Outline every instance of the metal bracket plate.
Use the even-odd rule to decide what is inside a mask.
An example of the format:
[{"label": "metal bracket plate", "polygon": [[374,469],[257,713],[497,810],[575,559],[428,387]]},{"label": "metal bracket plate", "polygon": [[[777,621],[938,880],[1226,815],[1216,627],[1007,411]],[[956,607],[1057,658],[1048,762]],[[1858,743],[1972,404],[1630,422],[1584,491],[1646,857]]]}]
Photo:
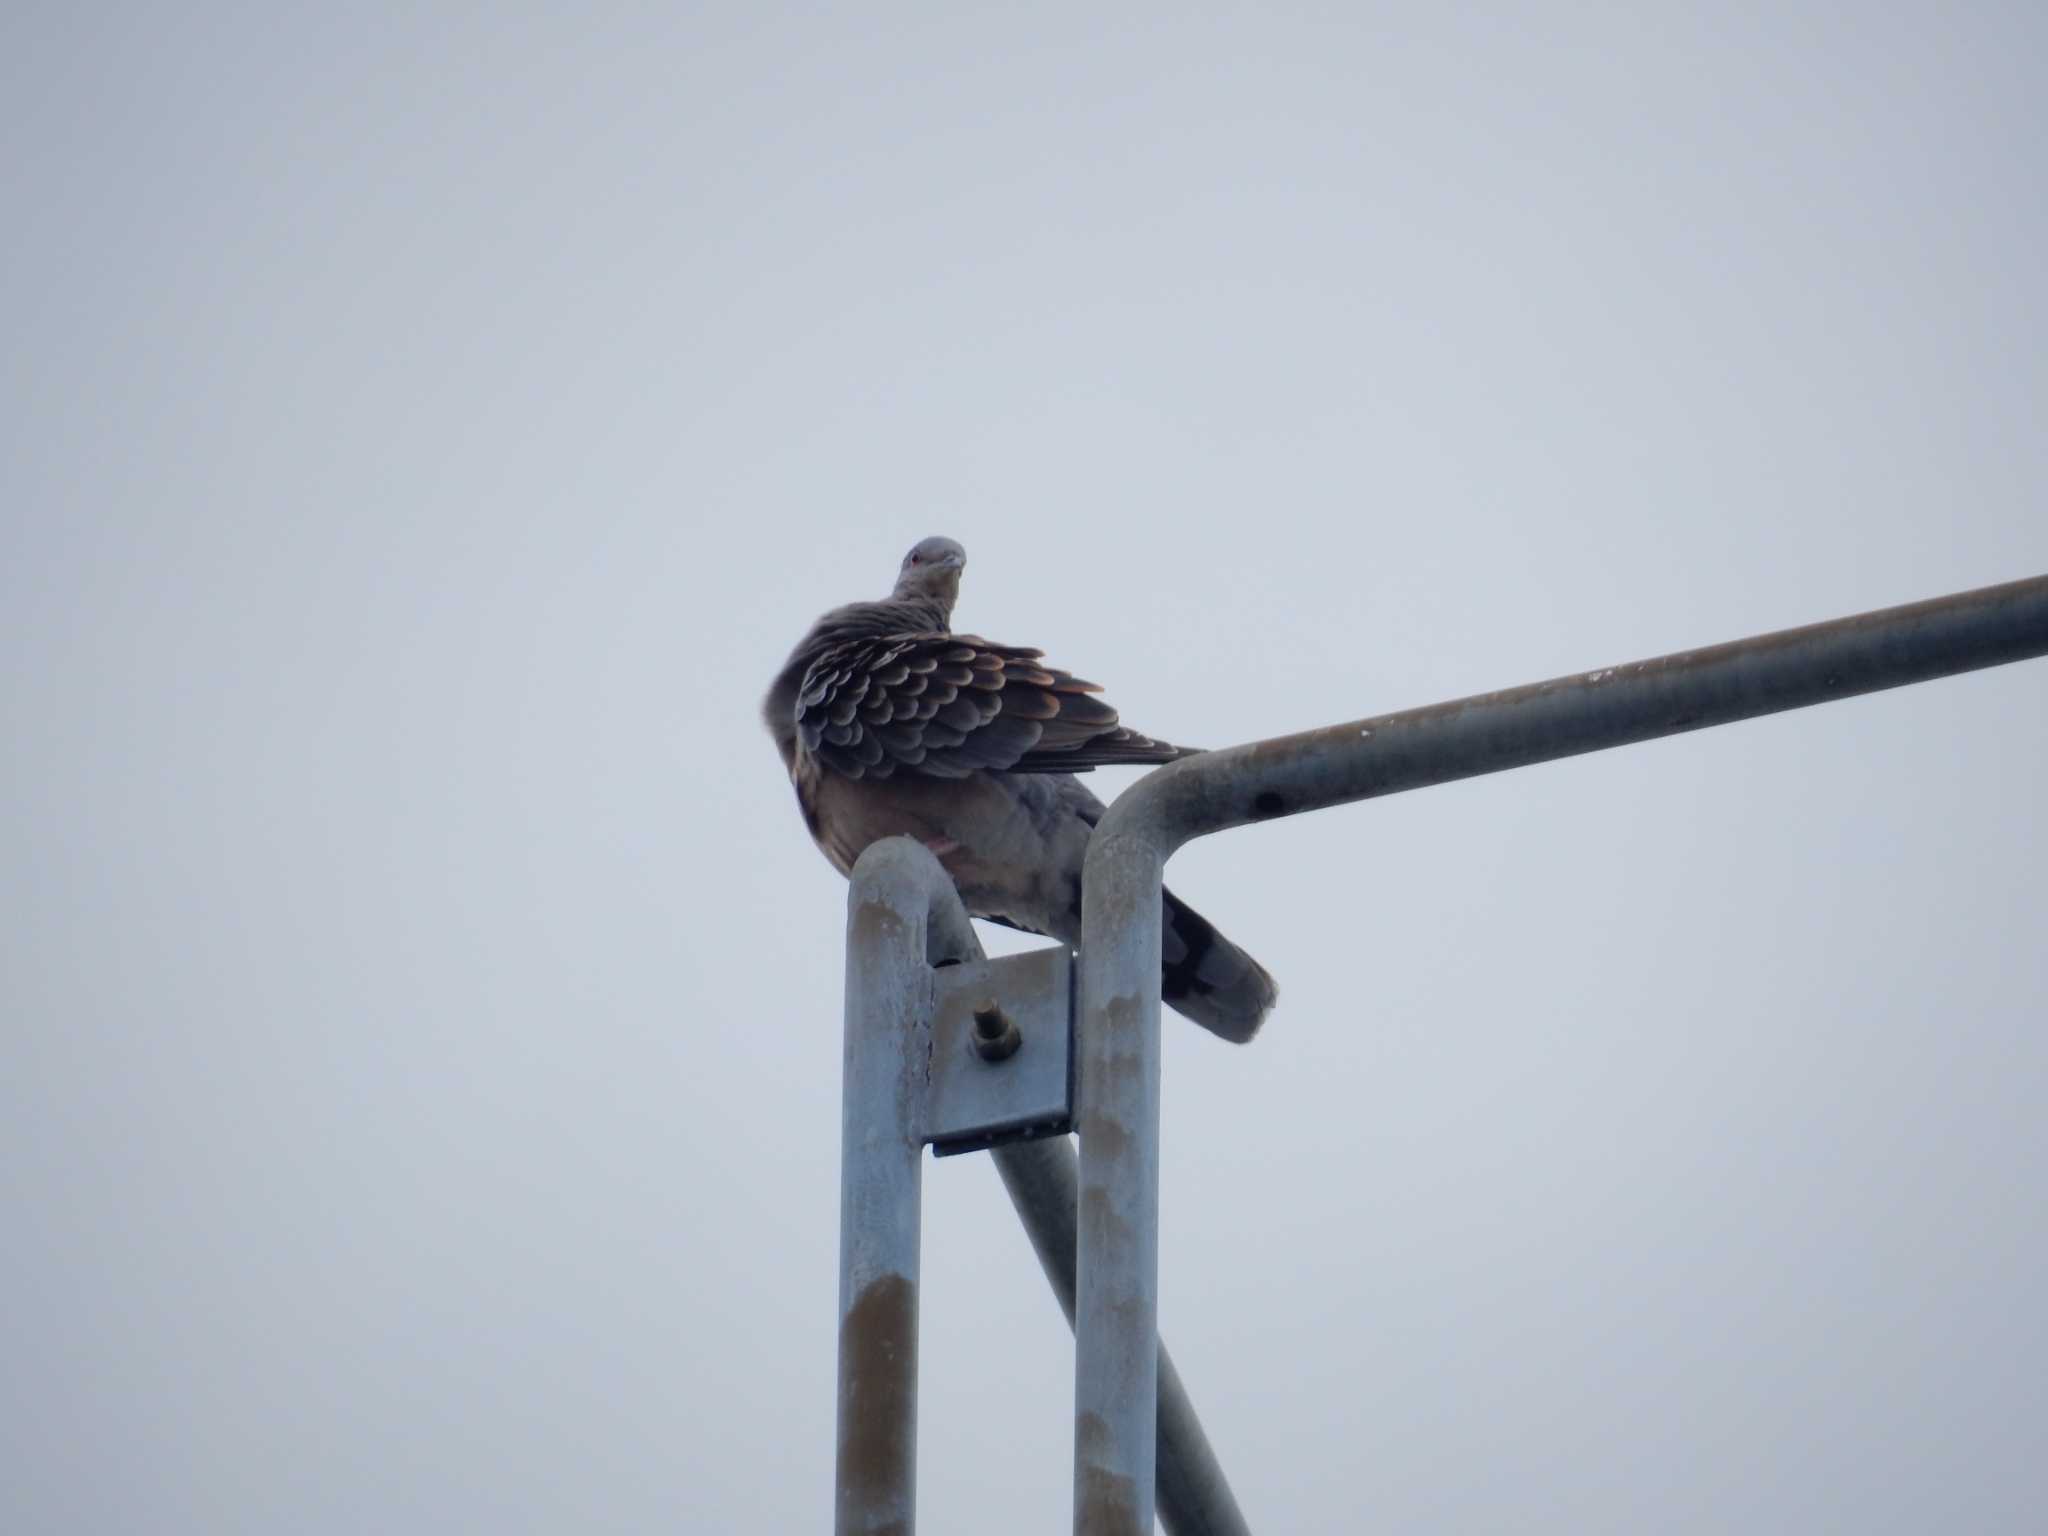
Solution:
[{"label": "metal bracket plate", "polygon": [[[1068,1131],[1071,1125],[1071,1039],[1074,1002],[1073,955],[1064,947],[1051,947],[996,959],[969,961],[936,969],[925,1139],[938,1157],[982,1149],[1000,1143]],[[976,1046],[975,1011],[993,1003],[1016,1029],[1021,1041],[1013,1053],[998,1061],[986,1060]]]}]

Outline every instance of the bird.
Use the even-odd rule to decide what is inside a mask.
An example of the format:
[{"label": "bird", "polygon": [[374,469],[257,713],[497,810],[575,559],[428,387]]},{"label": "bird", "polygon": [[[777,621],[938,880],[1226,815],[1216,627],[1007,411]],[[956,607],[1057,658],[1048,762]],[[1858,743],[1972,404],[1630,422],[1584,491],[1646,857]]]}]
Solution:
[{"label": "bird", "polygon": [[[1196,753],[1126,728],[1095,685],[1046,663],[1040,649],[998,643],[950,629],[967,553],[953,538],[923,538],[904,557],[889,597],[836,607],[819,618],[793,649],[765,696],[762,711],[811,836],[828,861],[844,876],[871,843],[900,834],[919,840],[937,856],[972,916],[1076,946],[1081,936],[1083,865],[1090,837],[1106,806],[1074,776],[1102,765],[1167,763]],[[1162,999],[1169,1007],[1227,1041],[1243,1043],[1253,1038],[1277,1000],[1277,985],[1260,964],[1170,891],[1163,891]]]}]

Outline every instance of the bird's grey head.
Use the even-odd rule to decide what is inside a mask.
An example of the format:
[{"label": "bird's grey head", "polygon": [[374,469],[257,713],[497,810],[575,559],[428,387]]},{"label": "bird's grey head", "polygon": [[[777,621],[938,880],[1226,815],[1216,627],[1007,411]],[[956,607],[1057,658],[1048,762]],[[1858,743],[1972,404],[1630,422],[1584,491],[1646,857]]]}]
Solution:
[{"label": "bird's grey head", "polygon": [[894,593],[897,598],[922,597],[937,600],[949,611],[957,596],[966,557],[964,547],[955,540],[935,535],[922,540],[906,554],[900,567]]}]

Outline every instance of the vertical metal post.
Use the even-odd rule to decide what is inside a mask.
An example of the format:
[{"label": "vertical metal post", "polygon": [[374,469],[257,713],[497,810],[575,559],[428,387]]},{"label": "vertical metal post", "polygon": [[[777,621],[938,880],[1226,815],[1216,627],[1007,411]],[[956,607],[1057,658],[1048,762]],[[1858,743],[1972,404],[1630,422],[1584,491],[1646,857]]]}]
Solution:
[{"label": "vertical metal post", "polygon": [[868,848],[852,870],[848,918],[843,1076],[835,1531],[841,1536],[910,1536],[914,1529],[921,1184],[932,1016],[932,965],[980,957],[979,944],[955,889],[929,849],[895,837]]},{"label": "vertical metal post", "polygon": [[1158,1374],[1157,1322],[1162,853],[1143,835],[1115,836],[1098,829],[1087,854],[1084,879],[1076,1126],[1080,1136],[1076,1358],[1074,1529],[1078,1536],[1151,1536],[1154,1524]]},{"label": "vertical metal post", "polygon": [[929,853],[912,845],[893,843],[871,849],[853,871],[847,940],[841,1175],[836,1532],[841,1536],[909,1536],[914,1528],[923,1074],[930,1024],[927,927],[935,894],[912,857]]}]

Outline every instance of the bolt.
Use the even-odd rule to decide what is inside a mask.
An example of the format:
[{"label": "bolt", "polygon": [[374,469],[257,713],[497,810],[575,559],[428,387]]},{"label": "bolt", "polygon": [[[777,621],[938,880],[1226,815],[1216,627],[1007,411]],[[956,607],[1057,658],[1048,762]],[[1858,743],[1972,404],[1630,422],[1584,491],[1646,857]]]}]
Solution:
[{"label": "bolt", "polygon": [[977,1004],[973,1010],[973,1046],[983,1060],[993,1063],[1002,1061],[1014,1054],[1022,1044],[1021,1035],[1014,1022],[1005,1014],[994,1000],[990,999]]}]

